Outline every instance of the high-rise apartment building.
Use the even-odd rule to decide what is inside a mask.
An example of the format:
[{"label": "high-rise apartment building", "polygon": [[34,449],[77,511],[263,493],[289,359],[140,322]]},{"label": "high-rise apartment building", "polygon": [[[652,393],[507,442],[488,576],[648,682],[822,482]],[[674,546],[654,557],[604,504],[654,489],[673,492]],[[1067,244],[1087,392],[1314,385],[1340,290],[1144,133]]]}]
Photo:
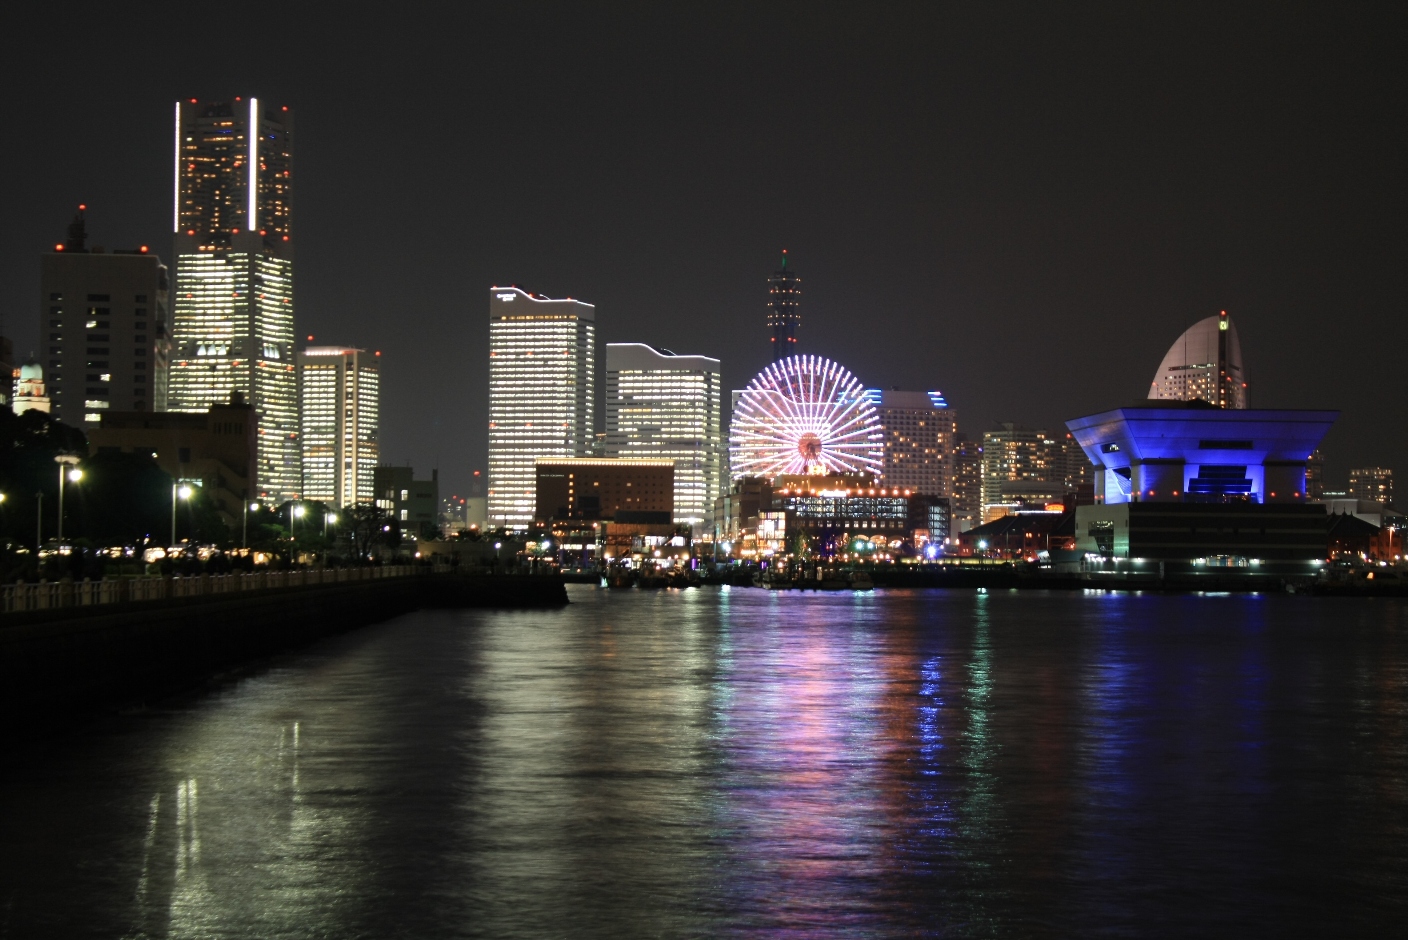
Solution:
[{"label": "high-rise apartment building", "polygon": [[961,432],[955,432],[953,449],[952,518],[952,531],[956,534],[982,524],[982,443]]},{"label": "high-rise apartment building", "polygon": [[589,456],[595,440],[593,408],[595,399],[595,306],[572,299],[553,299],[515,287],[493,287],[490,294],[488,525],[525,528],[532,523],[535,507],[536,459]]},{"label": "high-rise apartment building", "polygon": [[291,218],[293,121],[288,108],[271,108],[254,98],[200,103],[197,99],[176,103],[173,227],[176,234],[172,310],[172,360],[168,408],[177,411],[203,411],[239,390],[254,407],[258,418],[257,491],[261,498],[280,501],[297,497],[301,490],[302,468],[294,339],[293,250]]},{"label": "high-rise apartment building", "polygon": [[302,497],[339,506],[348,506],[374,499],[374,472],[379,462],[379,353],[353,348],[325,346],[304,348],[298,360],[302,424]]},{"label": "high-rise apartment building", "polygon": [[983,434],[982,449],[981,515],[985,521],[1006,511],[1001,508],[1014,503],[1044,503],[1059,502],[1091,478],[1089,463],[1071,434],[1064,432],[1054,434],[1006,422]]},{"label": "high-rise apartment building", "polygon": [[884,433],[884,464],[881,479],[886,486],[904,489],[916,494],[948,497],[952,495],[954,434],[956,430],[956,414],[939,391],[924,392],[871,389],[865,393],[875,409]]},{"label": "high-rise apartment building", "polygon": [[168,323],[167,267],[145,247],[109,253],[88,245],[83,205],[64,240],[41,255],[39,330],[52,412],[63,422],[75,427],[96,426],[105,411],[163,411],[167,409]]},{"label": "high-rise apartment building", "polygon": [[769,279],[769,295],[767,320],[771,335],[770,342],[771,362],[777,362],[797,352],[796,331],[801,322],[800,305],[801,296],[800,279],[788,266],[787,254],[784,249],[781,266]]},{"label": "high-rise apartment building", "polygon": [[712,516],[714,499],[723,494],[725,479],[720,361],[704,356],[679,355],[636,342],[606,345],[606,457],[668,459],[674,460],[674,522],[702,528]]},{"label": "high-rise apartment building", "polygon": [[1348,495],[1356,499],[1372,501],[1391,506],[1394,497],[1392,472],[1390,468],[1376,467],[1351,469],[1349,473]]}]

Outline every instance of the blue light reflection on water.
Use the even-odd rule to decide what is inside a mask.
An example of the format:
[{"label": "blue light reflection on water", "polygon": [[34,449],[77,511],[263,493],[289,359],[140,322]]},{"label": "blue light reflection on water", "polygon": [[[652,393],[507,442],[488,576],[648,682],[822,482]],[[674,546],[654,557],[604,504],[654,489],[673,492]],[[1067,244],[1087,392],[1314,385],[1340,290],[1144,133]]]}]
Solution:
[{"label": "blue light reflection on water", "polygon": [[10,935],[137,936],[685,936],[830,937],[1240,933],[1369,932],[1407,917],[1408,658],[1403,604],[1273,597],[931,592],[789,595],[746,589],[648,593],[574,589],[574,606],[557,614],[427,612],[331,641],[172,708],[134,714],[27,758],[0,786],[0,901]]}]

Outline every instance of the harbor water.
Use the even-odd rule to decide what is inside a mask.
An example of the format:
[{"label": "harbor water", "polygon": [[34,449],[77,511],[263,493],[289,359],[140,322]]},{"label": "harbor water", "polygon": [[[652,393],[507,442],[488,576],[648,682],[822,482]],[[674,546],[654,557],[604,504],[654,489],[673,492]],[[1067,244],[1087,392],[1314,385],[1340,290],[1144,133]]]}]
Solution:
[{"label": "harbor water", "polygon": [[8,754],[0,784],[0,937],[139,938],[1389,936],[1408,924],[1408,603],[1400,600],[1016,591],[773,592],[743,588],[642,591],[571,585],[571,606],[558,611],[426,611],[367,627],[225,677],[199,693],[109,717]]}]

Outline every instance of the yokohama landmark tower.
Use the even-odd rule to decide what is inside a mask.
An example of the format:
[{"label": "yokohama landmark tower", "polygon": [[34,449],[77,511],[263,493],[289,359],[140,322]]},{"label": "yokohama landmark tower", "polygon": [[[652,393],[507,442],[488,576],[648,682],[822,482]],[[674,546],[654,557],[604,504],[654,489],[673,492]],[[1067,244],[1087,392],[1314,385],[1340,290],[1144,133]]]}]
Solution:
[{"label": "yokohama landmark tower", "polygon": [[255,492],[245,496],[278,502],[298,497],[302,488],[297,378],[294,350],[293,253],[291,218],[293,117],[287,108],[272,108],[253,98],[203,102],[193,99],[175,104],[173,223],[175,248],[169,407],[172,411],[202,412],[239,392],[256,410],[258,424]]},{"label": "yokohama landmark tower", "polygon": [[786,251],[784,249],[781,267],[769,279],[768,323],[771,333],[771,361],[775,363],[797,353],[796,330],[801,321],[800,306],[800,278],[788,268]]}]

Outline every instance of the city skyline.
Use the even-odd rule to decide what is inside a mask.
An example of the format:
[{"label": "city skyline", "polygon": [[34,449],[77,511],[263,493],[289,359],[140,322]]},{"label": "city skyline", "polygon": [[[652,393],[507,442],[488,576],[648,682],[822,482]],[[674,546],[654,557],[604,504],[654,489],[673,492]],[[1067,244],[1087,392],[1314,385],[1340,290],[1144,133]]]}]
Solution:
[{"label": "city skyline", "polygon": [[[475,97],[476,130],[450,133],[423,119],[463,84],[428,65],[414,89],[385,70],[336,79],[298,16],[288,26],[306,65],[259,62],[179,74],[124,62],[125,92],[78,121],[79,88],[64,74],[22,100],[22,112],[58,125],[31,150],[6,156],[10,176],[31,181],[18,196],[0,279],[5,335],[15,338],[17,361],[39,345],[31,319],[35,257],[79,201],[111,244],[161,244],[171,214],[171,101],[251,91],[301,111],[299,331],[389,352],[388,388],[420,388],[425,396],[389,396],[385,457],[443,469],[448,486],[463,490],[486,459],[487,429],[449,432],[487,409],[487,381],[460,364],[482,362],[488,346],[472,299],[484,285],[517,280],[553,296],[589,296],[605,310],[600,339],[689,349],[721,359],[726,388],[740,388],[766,361],[765,280],[783,246],[806,276],[806,314],[799,352],[834,357],[876,385],[940,389],[963,410],[963,430],[977,435],[1000,419],[1041,427],[1143,394],[1160,355],[1189,325],[1226,308],[1241,328],[1256,402],[1270,407],[1339,406],[1345,414],[1325,442],[1328,485],[1342,488],[1349,466],[1402,465],[1405,445],[1371,433],[1408,413],[1408,402],[1387,376],[1356,368],[1347,350],[1317,341],[1327,312],[1339,329],[1392,344],[1403,338],[1391,318],[1394,197],[1383,122],[1344,93],[1388,66],[1369,30],[1326,12],[1307,22],[1228,15],[1214,40],[1194,31],[1195,15],[1118,15],[1124,51],[1103,43],[1100,19],[1044,16],[1025,26],[998,15],[926,16],[883,57],[877,30],[820,13],[809,18],[783,60],[766,64],[753,41],[706,29],[694,45],[662,44],[668,75],[710,50],[732,49],[742,71],[715,91],[685,78],[677,111],[652,109],[654,91],[632,101],[615,72],[566,85],[577,41],[623,25],[564,16],[544,19],[539,40],[555,52],[541,80]],[[342,147],[337,134],[379,109],[404,113],[407,139]],[[472,152],[472,168],[448,178],[433,159],[414,175],[378,172],[394,155]],[[1002,82],[963,38],[999,28],[1017,50]],[[1341,45],[1308,69],[1296,51],[1351,32],[1369,44],[1348,60]],[[697,21],[660,14],[632,25],[627,34],[666,37]],[[778,125],[755,88],[786,87],[790,119]],[[1229,44],[1268,64],[1257,76],[1230,65]],[[1299,378],[1315,355],[1329,391],[1305,389]],[[852,54],[829,76],[822,63],[844,34]],[[871,107],[862,111],[834,93],[857,79]],[[95,135],[117,151],[103,163],[76,142]],[[404,61],[407,35],[392,29],[385,62]],[[542,132],[524,136],[511,130],[514,115],[537,115]],[[79,36],[77,48],[112,69],[118,61]],[[1033,377],[1028,384],[992,381],[999,370]],[[492,76],[501,52],[472,67]],[[1297,101],[1297,131],[1280,116]],[[1050,124],[1039,116],[1054,108],[1070,117]],[[757,153],[747,144],[766,138],[779,145]],[[918,36],[947,36],[922,52]],[[581,143],[555,152],[549,139]]]}]

